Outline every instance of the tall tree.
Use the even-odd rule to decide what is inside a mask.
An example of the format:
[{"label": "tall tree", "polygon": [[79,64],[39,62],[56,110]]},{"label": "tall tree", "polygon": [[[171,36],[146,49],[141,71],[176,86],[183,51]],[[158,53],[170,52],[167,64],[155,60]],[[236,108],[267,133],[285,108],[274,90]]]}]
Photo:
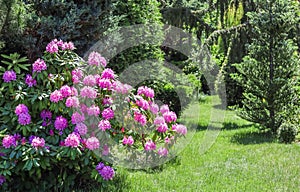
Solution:
[{"label": "tall tree", "polygon": [[295,89],[296,80],[300,77],[296,69],[300,67],[299,58],[299,54],[294,42],[289,38],[288,34],[296,28],[300,20],[299,13],[300,15],[299,2],[294,0],[257,0],[257,10],[248,14],[249,20],[254,39],[248,48],[248,55],[242,59],[244,61],[236,66],[240,74],[232,77],[238,81],[244,90],[242,102],[243,106],[240,110],[239,116],[253,122],[258,123],[265,129],[271,130],[273,134],[276,133],[281,124],[296,110],[295,103],[300,98]]}]

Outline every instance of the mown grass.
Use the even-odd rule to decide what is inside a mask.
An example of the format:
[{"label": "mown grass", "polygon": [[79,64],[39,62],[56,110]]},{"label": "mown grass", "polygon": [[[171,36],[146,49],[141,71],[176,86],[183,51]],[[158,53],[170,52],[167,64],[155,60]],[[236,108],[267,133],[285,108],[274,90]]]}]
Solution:
[{"label": "mown grass", "polygon": [[[235,112],[227,110],[224,121],[222,130],[217,138],[211,148],[204,153],[200,150],[203,139],[206,132],[206,128],[211,118],[211,111],[216,112],[222,112],[222,109],[211,105],[211,98],[207,98],[205,102],[200,103],[200,121],[196,117],[188,119],[189,123],[193,124],[197,124],[197,129],[190,142],[178,156],[178,158],[163,166],[163,170],[145,171],[136,171],[119,168],[117,173],[123,176],[118,182],[114,182],[113,188],[107,188],[105,191],[134,191],[132,192],[163,191],[169,192],[176,191],[210,191],[214,192],[225,191],[231,192],[236,191],[251,191],[255,192],[264,191],[300,191],[300,146],[296,143],[288,145],[276,143],[273,137],[266,133],[260,133],[254,125],[236,116]],[[193,105],[188,110],[192,111],[197,106]],[[99,188],[92,191],[103,191]]]}]

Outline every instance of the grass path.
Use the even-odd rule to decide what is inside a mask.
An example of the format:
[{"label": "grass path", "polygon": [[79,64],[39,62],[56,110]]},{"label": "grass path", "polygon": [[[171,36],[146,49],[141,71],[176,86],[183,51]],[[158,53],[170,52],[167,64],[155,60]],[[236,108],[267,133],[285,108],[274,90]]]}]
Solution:
[{"label": "grass path", "polygon": [[118,186],[119,190],[138,192],[158,191],[169,192],[174,191],[178,192],[185,191],[197,192],[204,191],[213,192],[226,191],[230,192],[241,191],[251,191],[255,192],[266,191],[291,191],[300,192],[300,146],[297,144],[288,145],[275,143],[270,136],[266,134],[259,133],[255,127],[248,122],[241,119],[232,111],[226,111],[224,126],[212,147],[203,154],[198,150],[205,133],[204,129],[207,125],[210,119],[211,104],[209,97],[201,106],[200,122],[195,118],[188,121],[198,123],[198,129],[190,142],[180,154],[178,160],[171,162],[161,171],[156,171],[152,172],[120,170],[120,173],[126,175],[126,185],[122,186]]}]

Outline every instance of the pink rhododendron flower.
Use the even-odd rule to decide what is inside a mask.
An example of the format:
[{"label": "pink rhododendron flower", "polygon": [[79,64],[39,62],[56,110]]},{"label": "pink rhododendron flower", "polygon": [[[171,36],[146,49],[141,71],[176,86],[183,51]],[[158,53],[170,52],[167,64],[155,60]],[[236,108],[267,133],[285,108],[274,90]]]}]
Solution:
[{"label": "pink rhododendron flower", "polygon": [[97,83],[101,78],[101,76],[99,74],[95,74],[94,77]]},{"label": "pink rhododendron flower", "polygon": [[65,85],[60,88],[60,92],[63,98],[64,98],[68,97],[72,95],[72,90],[70,86],[66,85]]},{"label": "pink rhododendron flower", "polygon": [[171,111],[167,112],[166,111],[163,115],[164,119],[165,119],[166,123],[175,122],[177,119],[177,117],[176,113],[175,113]]},{"label": "pink rhododendron flower", "polygon": [[168,154],[168,150],[165,148],[159,148],[157,153],[161,156],[167,156]]},{"label": "pink rhododendron flower", "polygon": [[102,111],[102,116],[103,118],[108,120],[114,118],[114,112],[111,108],[107,108]]},{"label": "pink rhododendron flower", "polygon": [[97,52],[94,51],[90,53],[88,59],[88,63],[89,65],[93,65],[97,66],[102,65],[104,67],[106,67],[107,63],[104,57],[103,57]]},{"label": "pink rhododendron flower", "polygon": [[80,137],[75,133],[71,133],[71,135],[70,133],[64,141],[64,145],[70,147],[75,148],[73,147],[78,147],[80,144]]},{"label": "pink rhododendron flower", "polygon": [[66,100],[66,107],[75,107],[73,108],[79,107],[80,103],[78,98],[73,96],[74,97],[68,97]]},{"label": "pink rhododendron flower", "polygon": [[46,51],[52,54],[54,53],[58,53],[59,48],[58,47],[57,43],[57,39],[54,40],[47,44],[46,49]]},{"label": "pink rhododendron flower", "polygon": [[170,144],[172,140],[173,141],[174,140],[174,136],[170,137],[166,137],[165,139],[165,143]]},{"label": "pink rhododendron flower", "polygon": [[75,87],[71,87],[71,96],[78,96],[78,92],[76,88]]},{"label": "pink rhododendron flower", "polygon": [[159,106],[157,104],[153,103],[151,103],[150,106],[150,110],[153,114],[157,114],[159,111]]},{"label": "pink rhododendron flower", "polygon": [[64,42],[61,46],[62,50],[74,50],[75,48],[74,44],[72,43],[74,42]]},{"label": "pink rhododendron flower", "polygon": [[132,88],[133,87],[127,84],[124,84],[119,81],[114,81],[112,85],[113,90],[117,92],[118,93],[125,94],[129,93],[129,92]]},{"label": "pink rhododendron flower", "polygon": [[93,105],[91,106],[88,108],[87,107],[87,112],[89,116],[98,116],[100,114],[100,110],[98,106]]},{"label": "pink rhododendron flower", "polygon": [[45,140],[42,138],[38,137],[34,137],[31,142],[31,146],[32,146],[36,148],[40,147],[44,147],[45,145]]},{"label": "pink rhododendron flower", "polygon": [[149,108],[150,107],[148,102],[142,98],[140,98],[136,100],[136,104],[140,107],[145,110],[148,110]]},{"label": "pink rhododendron flower", "polygon": [[40,72],[47,69],[47,65],[46,65],[45,61],[39,58],[32,64],[33,70],[33,72],[41,73]]},{"label": "pink rhododendron flower", "polygon": [[98,125],[98,128],[103,131],[107,130],[111,128],[111,125],[109,121],[107,120],[101,120]]},{"label": "pink rhododendron flower", "polygon": [[172,125],[172,130],[173,130],[180,134],[181,135],[186,135],[187,131],[187,129],[184,125],[180,124],[174,124],[176,125]]},{"label": "pink rhododendron flower", "polygon": [[74,112],[71,117],[71,120],[72,124],[77,124],[83,122],[85,120],[85,116],[84,115],[79,113],[80,112]]},{"label": "pink rhododendron flower", "polygon": [[53,42],[57,44],[58,47],[62,47],[62,46],[64,42],[60,39],[61,40],[54,39]]},{"label": "pink rhododendron flower", "polygon": [[2,143],[3,147],[6,148],[10,148],[12,146],[16,147],[17,144],[16,141],[15,137],[11,135],[7,135],[3,138]]},{"label": "pink rhododendron flower", "polygon": [[159,116],[157,116],[154,120],[154,124],[157,125],[165,123],[165,119],[163,117]]},{"label": "pink rhododendron flower", "polygon": [[147,120],[146,116],[138,112],[134,112],[134,120],[140,123],[142,126],[146,125],[147,121]]},{"label": "pink rhododendron flower", "polygon": [[90,150],[94,150],[99,148],[100,144],[99,140],[95,137],[91,137],[87,139],[85,145],[86,143],[86,148],[88,148]]},{"label": "pink rhododendron flower", "polygon": [[147,141],[144,147],[144,150],[147,151],[155,150],[156,149],[156,145],[153,141],[149,140],[150,141]]},{"label": "pink rhododendron flower", "polygon": [[160,111],[163,115],[165,112],[169,112],[169,108],[168,105],[162,105],[160,108]]},{"label": "pink rhododendron flower", "polygon": [[83,135],[87,134],[88,129],[86,125],[83,123],[80,123],[76,124],[74,131],[80,133],[78,134]]},{"label": "pink rhododendron flower", "polygon": [[56,103],[63,99],[63,97],[60,91],[58,90],[56,90],[50,94],[50,101]]},{"label": "pink rhododendron flower", "polygon": [[113,102],[112,98],[108,97],[104,98],[103,97],[102,104],[105,105],[111,105]]},{"label": "pink rhododendron flower", "polygon": [[108,68],[107,68],[103,70],[101,74],[101,79],[114,79],[115,77],[114,71]]},{"label": "pink rhododendron flower", "polygon": [[56,119],[54,123],[54,127],[58,130],[61,131],[65,129],[68,125],[68,123],[67,119],[62,116],[58,116],[57,118],[56,116]]},{"label": "pink rhododendron flower", "polygon": [[73,75],[71,76],[75,76],[79,78],[80,80],[82,78],[84,74],[82,70],[77,68],[77,69],[72,70],[71,74]]},{"label": "pink rhododendron flower", "polygon": [[16,73],[12,70],[8,71],[5,71],[3,75],[3,78],[4,82],[9,83],[7,82],[14,81],[16,80]]},{"label": "pink rhododendron flower", "polygon": [[105,89],[111,90],[110,89],[112,88],[112,84],[110,79],[99,79],[98,81],[97,79],[97,84],[100,88]]},{"label": "pink rhododendron flower", "polygon": [[163,133],[167,131],[168,129],[168,125],[165,123],[160,124],[158,125],[156,130],[161,133]]},{"label": "pink rhododendron flower", "polygon": [[85,77],[84,76],[83,83],[84,85],[89,86],[95,86],[96,84],[96,80],[94,76],[93,75],[89,75]]},{"label": "pink rhododendron flower", "polygon": [[122,142],[124,145],[129,145],[130,146],[134,144],[134,140],[131,135],[130,137],[129,135],[128,139],[125,135]]},{"label": "pink rhododendron flower", "polygon": [[80,92],[81,97],[86,98],[95,99],[97,96],[97,92],[94,88],[87,86],[86,86],[82,88]]},{"label": "pink rhododendron flower", "polygon": [[19,115],[23,113],[28,113],[28,109],[26,105],[22,104],[20,104],[16,107],[15,111],[16,115]]},{"label": "pink rhododendron flower", "polygon": [[144,95],[145,97],[152,98],[154,97],[154,90],[145,86],[141,86],[143,87],[139,87],[137,91],[137,94],[140,95]]},{"label": "pink rhododendron flower", "polygon": [[26,125],[30,124],[31,120],[31,117],[29,113],[21,113],[18,117],[18,121],[20,125]]},{"label": "pink rhododendron flower", "polygon": [[27,87],[32,87],[36,85],[37,83],[35,79],[33,79],[33,77],[31,75],[27,74],[25,79],[25,83],[29,86]]}]

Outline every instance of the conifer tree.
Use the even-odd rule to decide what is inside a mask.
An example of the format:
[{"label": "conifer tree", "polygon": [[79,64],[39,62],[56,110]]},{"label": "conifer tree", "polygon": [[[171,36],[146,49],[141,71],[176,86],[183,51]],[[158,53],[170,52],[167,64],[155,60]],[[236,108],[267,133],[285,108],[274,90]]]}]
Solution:
[{"label": "conifer tree", "polygon": [[244,89],[242,107],[239,114],[242,118],[246,119],[252,122],[260,124],[263,129],[267,129],[275,134],[282,123],[286,121],[292,113],[293,115],[298,107],[299,109],[299,96],[296,91],[296,82],[299,75],[297,71],[300,65],[299,60],[299,52],[297,52],[297,48],[291,39],[289,39],[289,33],[296,28],[299,22],[299,2],[294,0],[257,0],[258,7],[256,11],[249,14],[248,15],[254,38],[248,49],[248,55],[242,59],[244,61],[236,66],[240,74],[236,74],[232,77],[239,82]]}]

